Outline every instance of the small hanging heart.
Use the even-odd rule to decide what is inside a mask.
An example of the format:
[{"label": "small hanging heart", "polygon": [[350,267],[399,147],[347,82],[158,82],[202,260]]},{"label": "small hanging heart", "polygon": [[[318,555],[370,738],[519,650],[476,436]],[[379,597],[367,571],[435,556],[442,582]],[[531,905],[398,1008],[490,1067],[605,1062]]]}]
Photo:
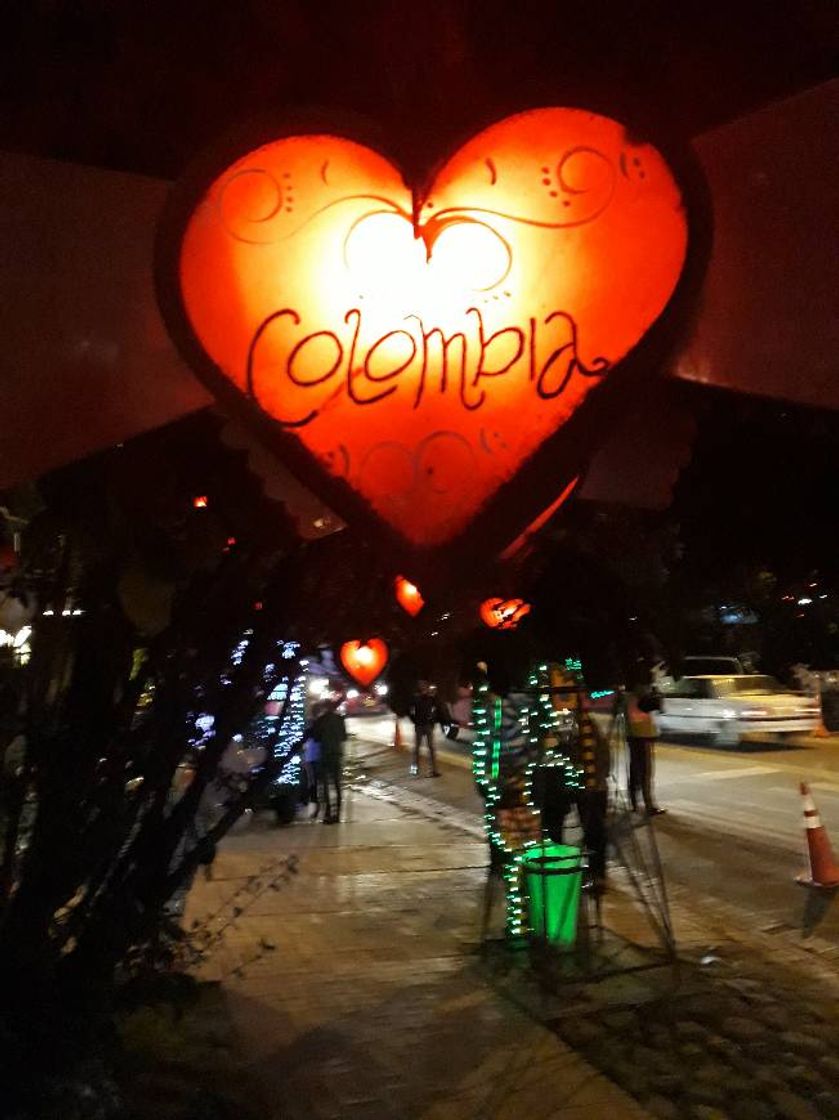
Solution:
[{"label": "small hanging heart", "polygon": [[519,598],[509,599],[491,598],[486,600],[481,604],[479,613],[484,624],[493,629],[510,630],[516,629],[521,621],[531,610],[531,604]]},{"label": "small hanging heart", "polygon": [[355,640],[344,643],[340,650],[340,661],[347,672],[362,688],[367,688],[380,676],[387,664],[389,654],[387,645],[382,639],[371,638],[363,642]]},{"label": "small hanging heart", "polygon": [[410,615],[414,618],[423,609],[425,602],[419,588],[405,577],[400,575],[394,580],[395,593],[398,604]]}]

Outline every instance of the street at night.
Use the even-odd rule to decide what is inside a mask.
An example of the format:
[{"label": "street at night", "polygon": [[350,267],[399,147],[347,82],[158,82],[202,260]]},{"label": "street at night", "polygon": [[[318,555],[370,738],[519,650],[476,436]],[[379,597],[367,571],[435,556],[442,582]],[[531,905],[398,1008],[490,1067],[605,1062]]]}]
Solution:
[{"label": "street at night", "polygon": [[835,250],[839,160],[839,8],[828,0],[612,0],[591,4],[497,0],[28,0],[4,6],[0,69],[0,1120],[839,1120],[839,253]]},{"label": "street at night", "polygon": [[[205,967],[205,976],[223,979],[254,1070],[271,1097],[291,1083],[289,1118],[307,1117],[306,1093],[314,1091],[326,1115],[477,1117],[613,1115],[631,1119],[642,1115],[626,1092],[642,1096],[656,1116],[704,1115],[702,1109],[763,1116],[765,1102],[778,1101],[788,1115],[806,1116],[806,1099],[825,1094],[824,1076],[832,1074],[831,1040],[837,1036],[835,960],[839,946],[831,937],[830,910],[813,937],[803,938],[800,923],[808,895],[791,880],[801,866],[801,832],[775,848],[759,843],[754,814],[740,812],[741,830],[720,831],[713,821],[738,787],[750,784],[743,760],[662,747],[661,798],[670,810],[654,824],[667,869],[673,920],[683,964],[678,976],[668,967],[607,975],[589,988],[569,984],[550,997],[527,981],[526,973],[480,954],[479,917],[487,870],[480,801],[462,759],[452,752],[439,780],[410,775],[408,753],[392,749],[393,721],[357,718],[349,745],[346,824],[335,833],[306,820],[278,834],[263,818],[226,842],[212,880],[195,886],[188,913],[199,921],[226,897],[243,898],[272,862],[293,850],[300,862],[300,877],[287,891],[246,903],[235,934]],[[615,866],[613,890],[604,897],[603,921],[643,945],[655,944],[643,918],[633,912],[627,878]],[[673,791],[727,785],[728,794],[708,796],[709,813],[693,815]],[[585,1073],[575,1049],[607,1076]],[[275,939],[289,929],[293,935],[282,953]],[[692,1080],[685,1066],[686,1057],[701,1076]],[[793,776],[785,791],[796,806]],[[768,1045],[774,1058],[763,1076]]]},{"label": "street at night", "polygon": [[[811,739],[797,750],[751,743],[745,752],[662,742],[656,749],[656,785],[659,802],[668,812],[655,820],[655,831],[666,869],[668,887],[676,897],[683,895],[715,912],[723,905],[732,922],[748,929],[777,931],[805,946],[811,938],[835,945],[839,955],[839,909],[831,898],[814,908],[812,898],[795,880],[807,861],[799,782],[809,780],[824,822],[839,844],[839,735],[826,739]],[[463,765],[465,758],[450,750],[445,783],[417,780],[408,773],[404,755],[381,749],[375,756],[376,767],[387,779],[472,813],[478,820],[483,809],[470,773]],[[393,743],[393,719],[375,718],[353,720],[357,739],[383,745]],[[615,768],[626,764],[619,758]]]}]

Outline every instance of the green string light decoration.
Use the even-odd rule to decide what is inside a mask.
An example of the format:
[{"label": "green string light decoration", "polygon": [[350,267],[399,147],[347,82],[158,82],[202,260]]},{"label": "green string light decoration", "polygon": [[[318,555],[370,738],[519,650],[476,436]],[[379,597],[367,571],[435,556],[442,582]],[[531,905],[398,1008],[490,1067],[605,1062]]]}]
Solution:
[{"label": "green string light decoration", "polygon": [[[551,684],[551,668],[542,663],[530,673],[528,681],[528,702],[517,707],[509,696],[506,702],[492,695],[486,682],[479,683],[473,707],[476,732],[473,750],[473,775],[485,798],[484,823],[491,849],[502,869],[506,901],[506,933],[509,940],[521,939],[529,930],[523,888],[523,863],[529,853],[543,842],[540,811],[534,800],[533,782],[536,767],[561,768],[563,785],[571,792],[583,789],[583,774],[560,747],[570,713],[555,702]],[[510,826],[505,836],[500,818],[502,812],[507,814]]]},{"label": "green string light decoration", "polygon": [[473,700],[473,721],[475,725],[475,737],[473,745],[473,774],[477,785],[482,794],[486,796],[488,779],[486,771],[488,755],[490,747],[490,725],[488,705],[488,698],[489,688],[487,682],[481,682],[477,688],[477,694]]}]

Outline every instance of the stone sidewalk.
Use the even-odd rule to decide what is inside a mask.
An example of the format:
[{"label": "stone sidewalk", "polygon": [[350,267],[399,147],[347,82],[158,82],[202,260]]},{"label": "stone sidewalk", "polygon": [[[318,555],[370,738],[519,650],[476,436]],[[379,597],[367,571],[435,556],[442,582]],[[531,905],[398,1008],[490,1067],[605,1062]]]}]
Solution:
[{"label": "stone sidewalk", "polygon": [[197,882],[189,901],[188,921],[213,911],[271,859],[294,852],[299,856],[299,875],[281,890],[260,895],[206,966],[208,976],[222,978],[250,1071],[265,1092],[265,1120],[519,1120],[573,1120],[584,1117],[637,1120],[649,1115],[629,1096],[596,1071],[553,1032],[499,993],[476,956],[477,920],[485,874],[486,848],[478,828],[456,827],[445,819],[427,819],[367,789],[350,792],[346,823],[333,827],[303,822],[278,831],[264,818],[226,841],[216,861],[213,880]]},{"label": "stone sidewalk", "polygon": [[[702,879],[719,873],[719,845],[693,854],[705,870],[691,888],[669,882],[670,907],[680,956],[678,975],[667,969],[621,974],[571,989],[563,985],[558,997],[546,997],[527,970],[506,963],[490,977],[494,987],[551,1029],[661,1120],[839,1120],[839,945],[812,934],[835,901],[830,893],[798,891],[805,920],[766,922],[747,908],[728,904],[702,890]],[[399,787],[420,814],[434,813],[442,800],[462,829],[476,824],[481,805],[463,771],[447,768],[445,780],[434,782],[408,780],[405,756],[381,745],[362,747],[373,782]],[[633,902],[627,872],[611,863],[610,888],[603,905],[604,926],[617,940],[622,965],[631,965],[636,946],[654,945],[650,925]]]}]

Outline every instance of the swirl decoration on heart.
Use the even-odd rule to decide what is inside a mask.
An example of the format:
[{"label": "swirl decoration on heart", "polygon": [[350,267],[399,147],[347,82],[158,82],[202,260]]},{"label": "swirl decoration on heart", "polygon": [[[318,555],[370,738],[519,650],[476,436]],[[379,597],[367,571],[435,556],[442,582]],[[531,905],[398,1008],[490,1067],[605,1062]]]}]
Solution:
[{"label": "swirl decoration on heart", "polygon": [[383,672],[388,662],[389,652],[385,642],[377,638],[370,638],[363,642],[356,640],[348,641],[341,646],[339,656],[345,671],[363,688],[369,687]]},{"label": "swirl decoration on heart", "polygon": [[396,166],[377,152],[348,138],[329,134],[282,136],[228,163],[179,214],[175,250],[164,253],[163,311],[188,356],[229,401],[232,390],[246,398],[264,430],[266,416],[288,461],[332,506],[351,500],[415,549],[437,549],[460,537],[544,442],[561,430],[663,314],[678,284],[688,253],[688,220],[681,188],[664,158],[652,144],[634,142],[619,121],[577,109],[544,109],[521,113],[491,126],[458,149],[422,192],[409,190]]}]

